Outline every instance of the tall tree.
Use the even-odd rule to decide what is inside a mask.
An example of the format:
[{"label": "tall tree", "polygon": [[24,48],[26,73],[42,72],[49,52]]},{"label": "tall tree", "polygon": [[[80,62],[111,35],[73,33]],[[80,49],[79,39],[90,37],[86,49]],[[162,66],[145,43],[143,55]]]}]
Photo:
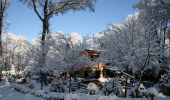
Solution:
[{"label": "tall tree", "polygon": [[[83,53],[85,51],[86,47],[87,46],[86,41],[85,39],[81,40],[81,36],[80,38],[77,33],[70,33],[69,35],[65,35],[59,32],[52,38],[55,40],[55,45],[53,45],[54,51],[56,52],[57,50],[57,53],[53,53],[53,55],[56,55],[56,59],[55,57],[52,58],[56,61],[52,61],[56,63],[55,66],[57,65],[58,66],[62,66],[62,67],[65,71],[70,73],[69,80],[69,94],[71,91],[71,77],[72,77],[71,73],[81,67],[82,69],[82,67],[91,66],[91,61],[89,57]],[[48,59],[50,59],[49,57]],[[62,65],[59,65],[60,64]]]},{"label": "tall tree", "polygon": [[[138,18],[140,18],[138,13],[134,13],[136,14],[131,15],[122,23],[117,25],[113,25],[107,30],[103,32],[103,36],[100,40],[101,44],[104,48],[103,53],[100,57],[99,60],[104,62],[107,63],[109,62],[113,67],[115,66],[120,67],[120,70],[125,71],[131,71],[134,76],[136,76],[135,80],[138,80],[138,84],[136,84],[135,89],[136,96],[139,96],[139,87],[143,77],[145,74],[149,75],[153,77],[152,80],[150,77],[150,80],[155,81],[154,79],[156,79],[153,75],[158,76],[158,73],[162,63],[158,63],[160,59],[160,55],[163,55],[165,50],[157,41],[162,37],[161,35],[158,37],[154,34],[156,30],[154,27],[155,24],[151,25],[147,23],[145,24],[140,22],[142,21]],[[151,74],[146,72],[150,69],[154,72]]]},{"label": "tall tree", "polygon": [[71,10],[75,11],[84,10],[87,8],[89,8],[89,11],[94,11],[94,4],[95,0],[19,0],[21,1],[25,4],[26,4],[33,9],[36,14],[42,23],[42,27],[41,40],[41,49],[42,55],[39,59],[39,67],[43,67],[45,63],[45,61],[48,51],[48,44],[46,42],[47,38],[47,34],[51,33],[50,32],[50,19],[55,15],[63,14]]},{"label": "tall tree", "polygon": [[139,16],[143,21],[145,23],[150,23],[152,25],[154,24],[155,31],[154,34],[157,35],[162,34],[165,36],[161,39],[160,43],[161,41],[164,45],[165,43],[166,36],[167,34],[166,35],[167,28],[170,26],[168,25],[170,22],[170,1],[168,0],[139,0],[139,1],[135,6],[137,9],[138,7],[140,14],[139,12]]},{"label": "tall tree", "polygon": [[[166,45],[165,40],[169,39],[169,34],[168,30],[170,29],[170,0],[138,0],[140,1],[136,4],[136,8],[140,9],[139,10],[139,17],[141,22],[145,24],[147,24],[151,26],[153,26],[152,29],[155,32],[152,32],[153,36],[155,37],[159,37],[161,35],[163,36],[161,37],[156,41],[162,46],[162,48],[166,49],[167,43]],[[159,61],[159,63],[162,63],[162,67],[160,68],[166,68],[170,67],[167,65],[170,63],[169,61],[170,57],[167,55],[161,55],[160,53],[159,57],[162,58]]]},{"label": "tall tree", "polygon": [[2,63],[3,65],[2,61],[3,63],[2,58],[2,36],[3,28],[4,18],[5,12],[7,8],[8,2],[8,0],[0,0],[0,79],[1,81],[2,73]]},{"label": "tall tree", "polygon": [[[86,10],[84,9],[89,8],[90,11],[94,11],[94,6],[93,4],[94,0],[20,0],[24,3],[28,5],[29,5],[29,7],[33,8],[34,11],[42,23],[42,30],[41,41],[42,47],[43,47],[44,47],[46,38],[46,35],[49,34],[50,30],[49,29],[49,25],[50,17],[51,19],[54,15],[63,14],[69,11],[70,10],[76,10],[74,11],[81,10]],[[42,49],[43,52],[44,50],[43,54],[45,57],[45,53],[44,48],[43,48]],[[44,62],[45,59],[43,58],[42,60],[44,64],[45,60]]]}]

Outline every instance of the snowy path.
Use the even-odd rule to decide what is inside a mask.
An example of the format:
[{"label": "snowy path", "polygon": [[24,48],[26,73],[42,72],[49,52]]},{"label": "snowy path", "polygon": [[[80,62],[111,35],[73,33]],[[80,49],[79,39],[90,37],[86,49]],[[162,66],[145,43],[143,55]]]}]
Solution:
[{"label": "snowy path", "polygon": [[7,84],[2,81],[0,83],[0,100],[43,100],[41,98],[33,96],[34,95],[28,94],[23,94],[15,91],[10,88],[8,84]]}]

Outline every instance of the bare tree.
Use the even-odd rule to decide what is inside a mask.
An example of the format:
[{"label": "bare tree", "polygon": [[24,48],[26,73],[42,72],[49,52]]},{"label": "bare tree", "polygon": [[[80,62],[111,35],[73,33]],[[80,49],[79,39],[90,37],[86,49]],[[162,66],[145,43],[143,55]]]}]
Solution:
[{"label": "bare tree", "polygon": [[2,61],[3,63],[2,58],[2,36],[3,28],[4,18],[5,12],[7,8],[8,2],[8,0],[1,0],[0,3],[0,79],[1,81],[2,73],[2,63],[3,65]]}]

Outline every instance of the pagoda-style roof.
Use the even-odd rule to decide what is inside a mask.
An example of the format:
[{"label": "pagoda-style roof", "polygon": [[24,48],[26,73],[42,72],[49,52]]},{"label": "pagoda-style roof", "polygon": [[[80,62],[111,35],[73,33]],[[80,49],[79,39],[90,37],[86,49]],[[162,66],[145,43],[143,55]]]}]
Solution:
[{"label": "pagoda-style roof", "polygon": [[86,49],[85,52],[86,53],[90,56],[99,56],[101,53],[101,51],[96,50],[92,50]]}]

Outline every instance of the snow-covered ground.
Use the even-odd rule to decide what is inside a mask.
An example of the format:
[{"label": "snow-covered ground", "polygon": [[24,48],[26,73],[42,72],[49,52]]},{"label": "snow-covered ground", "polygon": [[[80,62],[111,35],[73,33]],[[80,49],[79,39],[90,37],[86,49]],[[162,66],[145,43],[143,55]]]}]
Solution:
[{"label": "snow-covered ground", "polygon": [[[43,100],[44,97],[57,97],[64,98],[66,100],[73,100],[71,99],[78,100],[149,100],[146,98],[119,98],[116,96],[115,95],[111,96],[104,96],[99,94],[97,95],[90,95],[82,93],[75,93],[71,94],[67,93],[61,93],[51,92],[47,94],[43,94],[43,98],[39,97],[35,97],[35,96],[29,93],[23,94],[24,93],[20,93],[12,89],[10,84],[5,82],[6,81],[1,81],[0,84],[0,100]],[[170,100],[170,97],[168,96],[162,95],[164,94],[159,93],[154,99],[155,100]]]},{"label": "snow-covered ground", "polygon": [[42,98],[33,96],[34,95],[28,94],[24,94],[17,92],[14,90],[10,88],[10,84],[9,83],[5,83],[3,80],[1,83],[0,81],[0,100],[42,100]]}]

